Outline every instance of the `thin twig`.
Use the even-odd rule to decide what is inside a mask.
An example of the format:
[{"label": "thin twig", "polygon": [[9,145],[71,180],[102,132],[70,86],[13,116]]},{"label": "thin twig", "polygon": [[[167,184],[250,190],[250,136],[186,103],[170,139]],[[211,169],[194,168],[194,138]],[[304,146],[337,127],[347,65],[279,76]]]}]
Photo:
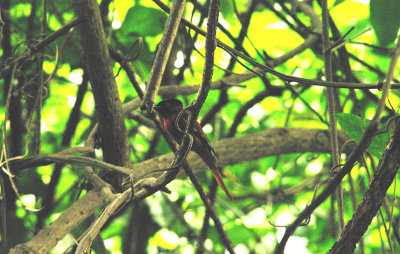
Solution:
[{"label": "thin twig", "polygon": [[111,57],[115,60],[120,63],[121,66],[125,71],[130,81],[138,95],[140,99],[143,99],[143,92],[139,84],[136,79],[134,72],[132,70],[132,66],[130,62],[123,58],[124,57],[109,45],[108,47],[110,54]]},{"label": "thin twig", "polygon": [[[260,68],[262,70],[289,82],[295,82],[307,85],[312,85],[328,87],[344,88],[365,89],[378,89],[381,87],[378,82],[373,84],[363,83],[340,82],[328,81],[316,80],[301,78],[284,74],[277,71],[270,67],[260,63],[238,51],[230,47],[224,43],[217,39],[217,46],[225,50],[229,53],[242,58],[250,63],[256,67]],[[206,35],[206,32],[190,22],[182,18],[181,22],[186,26],[204,36]],[[168,13],[169,13],[169,7],[159,0],[153,0],[161,9]],[[396,83],[391,86],[394,89],[400,89],[400,84]],[[317,37],[309,37],[313,39],[309,41],[314,41]]]},{"label": "thin twig", "polygon": [[[327,101],[329,117],[330,142],[331,150],[331,160],[333,167],[339,164],[339,156],[338,145],[337,130],[335,113],[337,108],[335,94],[336,93],[335,88],[329,87],[326,90],[327,97]],[[329,33],[329,11],[327,7],[327,0],[321,0],[322,16],[322,34],[324,58],[325,72],[325,76],[327,81],[332,81],[332,55],[330,50]],[[337,187],[336,192],[336,197],[338,208],[338,220],[339,232],[342,232],[344,227],[343,195],[342,186],[340,182]]]},{"label": "thin twig", "polygon": [[[8,66],[12,66],[12,64],[22,62],[29,58],[34,54],[38,52],[47,46],[58,38],[67,33],[68,31],[82,22],[82,20],[78,19],[74,19],[74,20],[67,24],[62,27],[56,31],[44,38],[40,41],[33,45],[28,47],[21,55],[12,60]],[[2,69],[1,72],[5,71],[8,67],[6,65],[6,69]]]},{"label": "thin twig", "polygon": [[[316,198],[310,205],[303,210],[292,224],[286,228],[285,232],[281,240],[274,250],[275,254],[283,253],[286,244],[289,238],[295,231],[305,218],[309,217],[315,209],[327,199],[335,190],[338,185],[346,174],[350,173],[354,165],[358,159],[369,146],[378,128],[379,119],[383,109],[391,83],[397,59],[400,53],[400,40],[398,40],[395,53],[392,58],[385,84],[384,83],[382,96],[377,107],[375,115],[373,119],[366,128],[364,133],[358,145],[348,159],[341,170],[334,178],[332,178],[326,187]],[[337,253],[343,253],[342,251]],[[355,247],[356,242],[354,244]]]},{"label": "thin twig", "polygon": [[106,170],[119,172],[129,176],[133,171],[125,167],[118,166],[91,158],[86,157],[74,156],[69,156],[61,154],[41,154],[41,155],[29,157],[30,158],[21,158],[8,162],[9,166],[14,170],[20,170],[31,167],[47,165],[53,163],[61,163],[77,165],[82,166],[88,166]]},{"label": "thin twig", "polygon": [[[214,63],[214,53],[216,46],[216,31],[218,20],[220,1],[218,0],[211,0],[209,4],[208,17],[206,43],[205,65],[204,66],[202,83],[198,92],[196,98],[190,107],[192,109],[189,117],[187,129],[189,133],[193,133],[195,124],[199,113],[202,106],[207,97],[210,87],[212,79]],[[208,198],[205,194],[200,183],[198,181],[192,170],[188,167],[184,167],[185,172],[189,177],[199,194],[210,215],[213,220],[220,237],[225,247],[231,253],[235,253],[231,242],[223,228],[222,224],[212,206]]]}]

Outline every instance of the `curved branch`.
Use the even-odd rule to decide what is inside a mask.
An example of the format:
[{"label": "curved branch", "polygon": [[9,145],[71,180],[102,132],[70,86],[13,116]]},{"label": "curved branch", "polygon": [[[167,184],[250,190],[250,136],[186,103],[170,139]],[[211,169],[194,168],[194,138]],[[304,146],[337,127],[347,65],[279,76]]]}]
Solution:
[{"label": "curved branch", "polygon": [[[219,154],[218,166],[224,166],[236,164],[242,162],[280,154],[314,152],[315,153],[330,153],[328,130],[314,129],[276,128],[260,132],[246,135],[240,137],[224,139],[213,143],[213,146]],[[107,192],[108,188],[102,188],[100,192],[91,191],[75,203],[69,208],[54,222],[42,230],[29,242],[15,246],[10,253],[24,253],[23,250],[29,250],[38,253],[47,253],[51,248],[84,219],[106,203],[110,203],[113,194]],[[174,153],[170,153],[140,163],[134,164],[129,173],[144,174],[156,170],[168,168],[174,157]],[[204,163],[199,157],[194,154],[189,154],[187,160],[196,173],[207,169]],[[141,199],[147,197],[150,190],[136,188],[135,184],[135,198]],[[343,132],[339,132],[339,140],[342,145],[348,138]],[[179,177],[186,177],[182,173]],[[160,182],[164,179],[160,179],[156,182]],[[161,175],[159,171],[156,175]]]},{"label": "curved branch", "polygon": [[[259,69],[263,70],[263,73],[267,72],[288,82],[296,82],[301,84],[310,85],[341,88],[368,89],[380,89],[382,85],[378,82],[374,84],[351,83],[349,82],[338,82],[317,80],[301,78],[294,76],[287,75],[277,71],[271,67],[260,63],[236,50],[227,45],[221,41],[217,39],[217,46],[225,50],[230,54],[234,56],[239,57],[247,61]],[[306,7],[308,4],[300,4],[299,7],[311,18],[313,25],[318,23],[314,20],[319,18],[311,8]],[[186,26],[194,30],[198,33],[204,36],[206,35],[206,32],[187,20],[182,18],[181,22]],[[170,10],[168,6],[158,0],[153,0],[161,9],[168,13]],[[311,36],[306,40],[307,44],[309,43],[313,44],[318,40],[318,36]],[[400,89],[400,84],[392,84],[392,89]],[[306,48],[301,47],[299,49],[304,51]],[[319,26],[315,30],[320,31]]]}]

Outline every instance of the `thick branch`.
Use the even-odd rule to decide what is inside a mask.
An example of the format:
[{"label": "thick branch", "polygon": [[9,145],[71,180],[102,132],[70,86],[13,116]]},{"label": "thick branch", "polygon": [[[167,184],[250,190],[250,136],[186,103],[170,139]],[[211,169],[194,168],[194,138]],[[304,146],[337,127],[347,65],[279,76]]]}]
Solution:
[{"label": "thick branch", "polygon": [[[329,134],[328,130],[316,129],[282,128],[273,128],[261,132],[249,134],[239,137],[224,139],[211,143],[219,155],[218,166],[223,167],[228,165],[232,165],[265,157],[284,154],[313,152],[314,153],[329,153]],[[127,174],[131,174],[136,177],[157,170],[161,170],[169,167],[170,163],[174,160],[174,154],[170,153],[135,164],[131,168],[115,166],[90,158],[74,156],[50,155],[43,154],[38,156],[15,160],[9,162],[10,167],[14,170],[19,170],[34,166],[36,167],[50,164],[51,163],[60,162],[83,166],[88,166]],[[196,172],[207,169],[202,161],[197,155],[190,153],[187,159]],[[339,145],[342,145],[348,138],[345,133],[339,130]]]},{"label": "thick branch", "polygon": [[[218,163],[219,166],[231,165],[264,157],[282,154],[311,152],[320,153],[330,153],[328,131],[319,129],[302,129],[276,128],[257,133],[245,135],[240,137],[225,139],[213,143],[213,146],[220,156]],[[33,250],[37,253],[47,253],[47,249],[52,247],[84,219],[104,204],[111,201],[108,194],[101,198],[99,193],[90,192],[84,197],[75,203],[69,208],[53,223],[41,231],[29,242],[14,247],[11,253],[22,253],[23,250]],[[169,154],[161,156],[139,163],[133,165],[132,173],[139,174],[143,174],[154,170],[167,169],[174,158],[174,154],[170,153]],[[198,172],[207,168],[202,160],[195,154],[189,154],[187,160],[195,171]],[[343,132],[339,132],[339,143],[343,144],[348,138]],[[182,173],[180,177],[185,177]]]},{"label": "thick branch", "polygon": [[111,66],[111,61],[105,36],[102,26],[99,8],[96,0],[74,0],[73,3],[76,15],[83,22],[78,26],[80,34],[90,80],[95,100],[96,113],[98,118],[103,145],[104,161],[115,165],[124,166],[128,165],[129,152],[125,126],[122,111],[122,107]]},{"label": "thick branch", "polygon": [[92,191],[87,194],[76,202],[63,213],[60,216],[57,220],[42,230],[30,241],[26,243],[17,245],[9,251],[10,254],[33,253],[47,253],[68,233],[78,225],[86,218],[93,213],[106,202],[101,198],[100,193]]},{"label": "thick branch", "polygon": [[390,139],[386,150],[380,161],[377,172],[370,186],[364,196],[362,201],[357,208],[351,220],[349,221],[340,237],[328,253],[353,253],[357,243],[366,231],[372,220],[375,216],[379,208],[382,204],[385,198],[388,189],[392,183],[397,173],[400,166],[400,121],[397,121],[396,127],[393,132],[393,136]]},{"label": "thick branch", "polygon": [[[218,166],[223,167],[257,159],[270,156],[274,156],[283,154],[312,152],[315,153],[330,153],[329,140],[329,133],[327,130],[317,129],[281,128],[268,129],[268,130],[239,137],[224,139],[211,143],[219,155]],[[170,163],[174,158],[174,154],[171,153],[141,162],[133,165],[135,174],[143,174],[148,173],[154,170],[160,170],[168,167]],[[189,153],[187,160],[192,168],[197,172],[207,168],[199,157],[193,153]],[[339,132],[339,144],[343,144],[348,139],[344,132]]]}]

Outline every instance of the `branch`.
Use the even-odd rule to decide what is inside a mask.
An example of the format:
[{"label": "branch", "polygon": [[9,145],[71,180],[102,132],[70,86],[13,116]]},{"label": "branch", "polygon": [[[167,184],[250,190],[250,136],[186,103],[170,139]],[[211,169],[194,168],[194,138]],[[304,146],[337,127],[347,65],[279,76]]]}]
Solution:
[{"label": "branch", "polygon": [[48,253],[64,236],[70,232],[85,219],[92,214],[106,202],[101,196],[99,192],[91,191],[72,205],[58,217],[59,218],[43,229],[30,241],[16,246],[10,250],[9,254],[38,253]]},{"label": "branch", "polygon": [[89,230],[82,239],[79,244],[75,253],[80,254],[90,253],[90,249],[92,242],[96,237],[104,225],[115,212],[122,206],[127,202],[128,202],[131,196],[131,189],[129,189],[120,194],[116,194],[116,198],[103,210],[101,214],[91,226]]},{"label": "branch", "polygon": [[174,42],[186,2],[186,0],[174,0],[170,15],[168,18],[166,26],[163,36],[156,54],[156,56],[153,64],[148,82],[148,85],[142,101],[141,108],[151,111],[153,105],[157,94],[161,84],[161,80],[168,60],[169,58],[173,43]]},{"label": "branch", "polygon": [[[295,153],[304,153],[308,152],[315,153],[329,153],[329,131],[320,129],[284,128],[272,128],[261,132],[244,135],[239,137],[224,139],[211,143],[220,157],[217,163],[219,167],[237,164],[246,161],[256,160],[264,157]],[[31,167],[37,167],[59,162],[88,167],[92,167],[106,170],[119,172],[132,175],[138,178],[142,175],[168,168],[170,163],[174,157],[174,153],[170,153],[135,164],[130,168],[117,166],[91,158],[75,156],[69,156],[58,154],[42,154],[37,156],[20,159],[10,160],[9,165],[12,170],[20,170]],[[188,160],[196,172],[204,170],[205,166],[200,158],[194,154],[189,153]],[[339,145],[342,145],[348,138],[344,131],[339,131]],[[160,175],[159,171],[153,175]]]},{"label": "branch", "polygon": [[[337,108],[335,94],[337,91],[335,88],[329,87],[326,90],[327,102],[329,119],[329,123],[331,151],[331,162],[334,169],[340,163],[339,161],[340,157],[337,136],[337,130],[336,119],[335,115]],[[325,76],[327,81],[332,81],[333,74],[332,65],[332,55],[329,38],[329,11],[327,5],[327,0],[321,0],[322,16],[322,27],[323,51],[325,71]],[[341,182],[336,189],[336,195],[338,210],[338,220],[339,232],[342,232],[344,227],[343,194],[343,190]],[[335,172],[334,170],[331,172]]]},{"label": "branch", "polygon": [[72,28],[76,26],[81,23],[82,20],[78,19],[74,19],[69,23],[65,25],[59,29],[41,40],[28,48],[19,56],[12,60],[5,68],[0,71],[2,72],[7,71],[13,64],[18,63],[18,64],[24,61],[29,58],[34,54],[38,52],[60,37],[68,32]]},{"label": "branch", "polygon": [[[235,57],[239,57],[247,61],[256,67],[262,70],[275,76],[280,78],[285,81],[291,82],[295,82],[306,85],[312,85],[328,87],[344,88],[365,89],[380,89],[381,87],[380,83],[378,82],[374,84],[343,82],[338,82],[317,80],[307,79],[288,75],[281,73],[266,65],[262,64],[234,49],[217,39],[217,46],[227,51],[227,52]],[[181,22],[186,26],[194,30],[201,35],[206,36],[206,32],[187,20],[182,18]],[[153,0],[161,9],[168,13],[170,10],[168,6],[163,3],[159,0]],[[307,44],[311,44],[315,43],[318,37],[313,36],[309,36],[310,40],[306,40]],[[299,4],[299,6],[307,15],[311,12],[307,12],[306,4]],[[392,84],[393,89],[400,89],[400,84]],[[314,25],[314,18],[319,16],[315,15],[310,17]],[[309,47],[304,48],[298,48],[303,51]]]},{"label": "branch", "polygon": [[[218,163],[219,166],[233,165],[242,162],[280,154],[314,152],[315,153],[329,153],[329,133],[327,130],[313,129],[302,129],[276,128],[257,133],[245,135],[241,137],[225,139],[213,143],[213,146],[220,156]],[[30,250],[39,253],[46,253],[59,241],[68,233],[77,226],[80,222],[106,203],[110,203],[113,198],[119,197],[109,193],[109,189],[106,185],[101,192],[97,192],[91,191],[62,213],[60,217],[50,225],[43,229],[30,241],[26,243],[18,245],[12,249],[10,253],[23,253],[23,250]],[[134,169],[130,170],[130,173],[144,174],[157,170],[167,168],[174,157],[173,152],[165,155],[133,165]],[[154,188],[145,189],[139,182],[134,185],[134,199],[142,199],[154,193]],[[189,154],[187,161],[190,161],[190,166],[193,167],[195,172],[204,171],[206,167],[201,159],[194,154]],[[154,184],[164,185],[168,181],[172,181],[174,176],[170,179],[166,179],[164,174],[159,178],[154,180],[150,187],[158,187]],[[348,138],[343,132],[339,132],[340,144],[343,144]],[[158,173],[153,175],[160,175],[159,171]],[[180,177],[185,176],[181,173]]]},{"label": "branch", "polygon": [[[227,138],[212,143],[212,145],[219,155],[219,159],[217,163],[219,167],[223,167],[270,156],[283,155],[281,154],[304,153],[308,152],[315,153],[330,153],[329,142],[329,131],[320,129],[286,128],[272,128],[264,131],[233,138]],[[134,164],[135,172],[140,175],[149,173],[153,171],[165,169],[174,158],[174,154],[170,153],[148,160]],[[189,153],[187,159],[190,163],[190,165],[196,172],[205,170],[206,168],[203,161],[199,157],[193,153]],[[339,144],[343,144],[348,138],[345,133],[339,130]],[[154,173],[155,177],[161,173]],[[181,173],[179,176],[182,177]]]},{"label": "branch", "polygon": [[347,174],[350,173],[355,163],[358,159],[370,145],[377,132],[380,116],[384,107],[391,84],[391,82],[397,59],[400,54],[400,38],[397,43],[395,53],[392,58],[387,76],[386,81],[383,87],[382,96],[378,104],[376,112],[373,119],[366,128],[364,133],[359,143],[342,168],[321,193],[312,201],[310,205],[303,210],[303,211],[291,225],[287,227],[281,241],[279,242],[274,251],[275,254],[283,253],[286,244],[290,236],[294,233],[296,229],[305,219],[310,217],[314,210],[326,200],[329,195],[331,195],[338,185]]},{"label": "branch", "polygon": [[94,96],[96,113],[98,118],[103,151],[104,160],[109,163],[120,166],[127,166],[129,163],[129,148],[128,143],[122,110],[122,105],[119,97],[117,88],[111,66],[111,61],[103,28],[98,4],[96,0],[74,0],[73,4],[76,15],[83,21],[78,27],[86,60],[87,69]]},{"label": "branch", "polygon": [[[397,119],[396,124],[384,153],[380,161],[377,172],[370,186],[365,194],[361,203],[353,215],[352,219],[347,225],[342,235],[329,252],[330,253],[347,253],[353,251],[356,244],[367,229],[372,220],[385,198],[387,191],[394,179],[400,166],[400,148],[399,144],[400,140],[400,121]],[[398,39],[395,51],[392,57],[382,94],[381,100],[379,102],[375,115],[368,128],[371,126],[376,126],[379,122],[380,114],[382,113],[390,87],[397,61],[400,54],[400,36]]]},{"label": "branch", "polygon": [[334,254],[345,253],[352,253],[361,237],[363,236],[375,215],[385,199],[388,188],[390,187],[397,173],[400,166],[400,121],[397,121],[388,145],[386,150],[380,161],[377,172],[374,177],[374,178],[364,196],[361,202],[354,213],[352,219],[347,224],[343,232],[340,237],[331,248],[328,253]]},{"label": "branch", "polygon": [[9,162],[9,166],[14,170],[20,170],[28,168],[42,166],[47,165],[53,163],[59,163],[75,165],[90,167],[94,167],[108,171],[113,171],[121,173],[127,175],[131,174],[131,170],[129,168],[118,166],[91,158],[87,157],[74,156],[70,156],[57,154],[41,154],[41,155],[24,158],[13,160]]},{"label": "branch", "polygon": [[[196,98],[190,107],[191,109],[186,130],[193,136],[194,127],[197,122],[197,118],[201,108],[207,98],[211,83],[213,74],[214,60],[214,54],[216,47],[216,27],[217,29],[220,1],[218,0],[211,0],[209,4],[207,28],[206,43],[205,47],[206,51],[204,68],[203,73],[202,83],[198,92]],[[230,253],[234,254],[235,252],[233,248],[232,243],[223,227],[223,226],[216,212],[211,204],[202,187],[192,170],[191,167],[184,166],[183,168],[198,192],[210,216],[213,220],[218,233],[225,247]],[[182,144],[180,149],[185,149],[185,143],[187,139],[182,139]]]}]

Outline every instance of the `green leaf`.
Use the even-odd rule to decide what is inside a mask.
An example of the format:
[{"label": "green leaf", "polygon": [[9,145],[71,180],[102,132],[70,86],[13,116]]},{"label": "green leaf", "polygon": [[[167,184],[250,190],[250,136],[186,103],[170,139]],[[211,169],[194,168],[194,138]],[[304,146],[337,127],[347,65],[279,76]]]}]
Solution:
[{"label": "green leaf", "polygon": [[161,11],[157,9],[145,7],[140,5],[136,5],[128,10],[121,28],[121,32],[122,31],[127,35],[131,33],[138,34],[142,36],[154,36],[162,33],[166,20],[166,15]]},{"label": "green leaf", "polygon": [[400,0],[370,0],[370,20],[373,28],[380,43],[380,44],[384,46],[394,41],[400,26]]},{"label": "green leaf", "polygon": [[[370,120],[366,120],[366,124],[359,116],[353,114],[337,113],[335,115],[339,123],[342,128],[349,136],[355,140],[357,144],[359,143],[366,127],[369,124]],[[390,129],[388,131],[382,134],[375,136],[369,147],[368,146],[367,151],[378,158],[381,157],[385,149],[388,140],[390,135]]]},{"label": "green leaf", "polygon": [[233,23],[234,21],[235,23],[235,18],[236,18],[234,13],[232,1],[230,0],[221,0],[220,5],[220,11],[225,20],[226,20]]},{"label": "green leaf", "polygon": [[332,5],[335,6],[340,4],[345,1],[343,0],[335,0],[334,4]]},{"label": "green leaf", "polygon": [[382,156],[385,149],[390,135],[390,131],[386,131],[388,132],[379,135],[375,137],[374,138],[371,144],[367,150],[369,152],[373,155],[379,158]]},{"label": "green leaf", "polygon": [[340,113],[335,114],[335,115],[340,125],[345,132],[353,139],[358,143],[360,140],[364,132],[364,123],[362,119],[358,116],[354,114]]},{"label": "green leaf", "polygon": [[[390,129],[387,131],[379,135],[375,136],[371,144],[367,150],[369,152],[373,155],[379,158],[382,156],[387,144],[389,137],[390,137],[391,129]],[[366,120],[366,124],[369,124],[370,120]]]},{"label": "green leaf", "polygon": [[[261,238],[263,236],[270,230],[266,227],[262,228],[250,228],[243,225],[226,225],[225,223],[225,229],[230,239],[234,245],[241,244],[243,244],[248,245],[254,238],[256,236]],[[209,238],[213,241],[215,242],[219,242],[219,237],[217,231],[214,226],[210,229]]]}]

